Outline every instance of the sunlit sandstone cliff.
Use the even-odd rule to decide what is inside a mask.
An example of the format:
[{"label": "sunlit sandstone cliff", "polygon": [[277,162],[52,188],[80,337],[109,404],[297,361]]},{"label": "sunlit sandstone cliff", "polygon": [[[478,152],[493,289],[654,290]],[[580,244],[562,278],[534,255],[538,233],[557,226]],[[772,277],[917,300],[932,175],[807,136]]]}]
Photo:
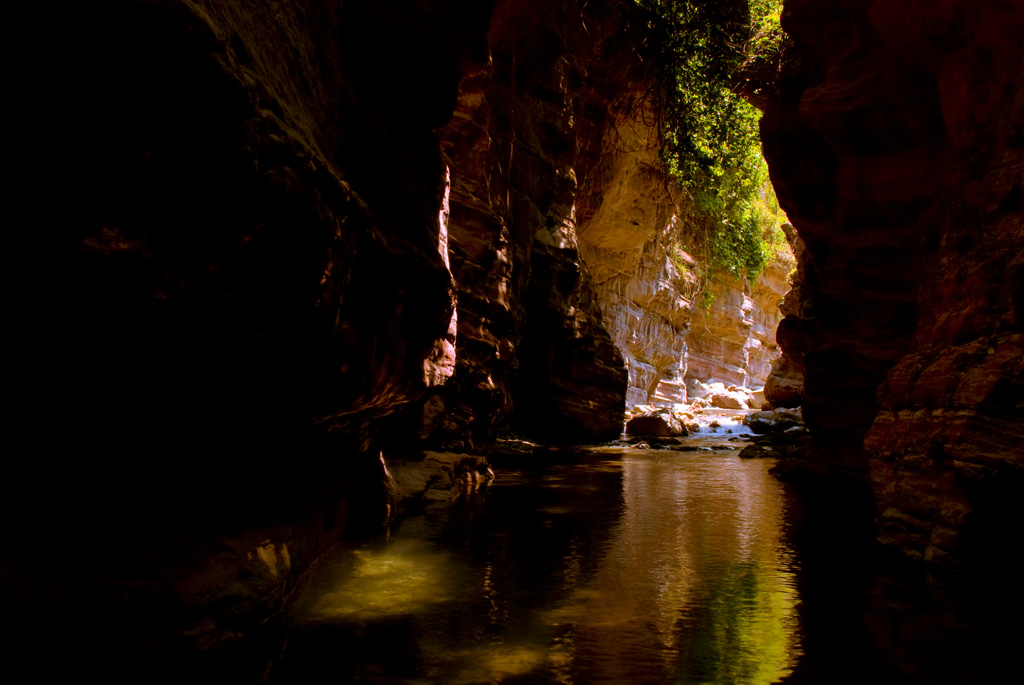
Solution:
[{"label": "sunlit sandstone cliff", "polygon": [[686,378],[706,382],[712,379],[731,385],[752,388],[763,387],[771,370],[772,362],[782,354],[775,342],[775,331],[781,317],[779,306],[789,288],[789,274],[793,266],[792,257],[784,246],[769,262],[762,273],[754,279],[737,279],[725,274],[717,274],[709,286],[713,299],[707,310],[699,309],[692,322],[688,342],[688,360]]},{"label": "sunlit sandstone cliff", "polygon": [[[584,259],[591,272],[604,323],[623,356],[630,375],[626,404],[673,404],[687,400],[686,383],[718,381],[753,388],[763,386],[779,350],[775,342],[775,328],[780,317],[779,304],[787,290],[792,261],[786,249],[756,278],[748,281],[717,274],[705,285],[694,275],[701,267],[685,252],[670,250],[674,240],[688,241],[685,198],[667,172],[659,156],[659,137],[650,124],[655,118],[647,103],[636,97],[647,90],[638,84],[614,113],[616,125],[608,127],[601,145],[600,162],[588,177],[587,194],[579,209],[579,240]],[[704,287],[711,292],[707,309],[700,308]]]},{"label": "sunlit sandstone cliff", "polygon": [[668,177],[658,155],[658,134],[649,123],[654,118],[647,105],[630,93],[601,142],[600,162],[592,174],[589,192],[580,210],[580,243],[592,275],[606,326],[623,355],[629,372],[628,405],[647,404],[662,379],[679,377],[685,370],[686,338],[696,289],[694,279],[670,261],[666,249],[670,232],[679,228],[681,195]]},{"label": "sunlit sandstone cliff", "polygon": [[780,74],[780,88],[762,123],[763,143],[780,200],[807,247],[801,262],[804,302],[781,323],[777,339],[805,377],[804,418],[821,446],[821,458],[870,477],[877,500],[881,538],[917,558],[948,565],[997,558],[997,540],[1019,536],[1022,509],[1006,505],[1009,492],[1020,492],[1024,467],[1024,371],[1024,278],[1024,42],[1024,4],[994,0],[923,3],[906,0],[842,1],[787,0],[783,24],[796,43]]}]

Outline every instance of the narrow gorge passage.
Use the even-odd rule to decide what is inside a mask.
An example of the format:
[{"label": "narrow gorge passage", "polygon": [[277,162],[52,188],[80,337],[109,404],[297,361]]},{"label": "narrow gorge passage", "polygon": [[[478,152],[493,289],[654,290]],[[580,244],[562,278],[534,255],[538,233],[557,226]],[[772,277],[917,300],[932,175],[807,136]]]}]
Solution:
[{"label": "narrow gorge passage", "polygon": [[[998,619],[1024,612],[1013,553],[1024,515],[1024,159],[1024,5],[1006,0],[425,0],[113,0],[58,8],[23,3],[9,12],[4,65],[4,194],[9,242],[7,426],[0,504],[0,658],[37,681],[97,676],[107,682],[300,679],[332,658],[320,649],[342,636],[341,680],[434,679],[577,682],[616,678],[642,662],[642,679],[840,682],[847,668],[854,682],[1010,682],[1020,632]],[[316,599],[334,591],[337,608],[379,592],[367,606],[426,603],[406,618],[317,625]],[[345,585],[387,567],[380,584]],[[515,648],[495,657],[491,637]]]}]

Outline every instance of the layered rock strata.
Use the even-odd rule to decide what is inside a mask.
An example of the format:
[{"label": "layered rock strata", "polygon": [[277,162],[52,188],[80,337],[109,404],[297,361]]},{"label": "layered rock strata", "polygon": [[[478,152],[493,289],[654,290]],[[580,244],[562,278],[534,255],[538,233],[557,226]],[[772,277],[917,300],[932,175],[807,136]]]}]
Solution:
[{"label": "layered rock strata", "polygon": [[[549,439],[589,440],[619,432],[627,377],[605,319],[630,365],[633,391],[657,395],[659,379],[686,371],[680,339],[690,317],[689,281],[658,242],[676,210],[651,163],[651,147],[626,156],[604,146],[637,122],[635,94],[615,96],[637,81],[617,5],[565,1],[313,3],[118,0],[11,18],[32,52],[11,56],[5,158],[13,174],[8,203],[19,276],[12,289],[9,384],[18,449],[4,461],[3,627],[11,650],[45,671],[58,644],[66,662],[114,680],[250,633],[281,608],[325,549],[359,518],[382,520],[387,499],[380,455],[434,440],[484,446],[514,406],[520,427]],[[825,457],[872,479],[884,539],[935,563],[990,556],[1020,529],[1021,443],[1024,341],[1022,8],[1000,1],[787,0],[785,22],[795,45],[763,124],[765,146],[780,199],[807,246],[800,260],[803,298],[781,322],[779,341],[804,379],[804,416]],[[660,342],[648,353],[636,353],[645,327]]]},{"label": "layered rock strata", "polygon": [[752,280],[731,278],[728,274],[717,274],[710,284],[711,304],[707,309],[698,308],[690,327],[690,333],[687,339],[687,366],[685,379],[707,383],[714,380],[741,387],[754,388],[764,387],[774,361],[782,354],[775,340],[775,332],[781,317],[780,304],[790,287],[789,274],[794,266],[791,254],[784,248],[768,264],[762,273]]},{"label": "layered rock strata", "polygon": [[[659,133],[648,123],[656,119],[643,103],[630,102],[615,114],[615,125],[609,128],[602,143],[601,163],[592,173],[590,191],[581,213],[580,243],[592,273],[605,323],[624,359],[630,375],[626,405],[647,404],[663,380],[676,381],[685,371],[685,343],[696,285],[684,262],[673,263],[666,249],[669,234],[678,228],[681,198],[658,156]],[[686,391],[678,388],[668,393],[680,402]]]},{"label": "layered rock strata", "polygon": [[580,211],[580,247],[592,274],[605,325],[626,362],[629,371],[628,406],[652,404],[667,405],[687,401],[687,383],[721,381],[747,387],[762,387],[780,351],[775,343],[775,327],[780,319],[779,304],[789,287],[788,276],[793,267],[792,256],[784,250],[754,281],[717,276],[710,284],[712,306],[706,311],[694,305],[704,299],[695,259],[674,245],[687,238],[685,200],[659,158],[659,133],[648,123],[657,119],[641,102],[631,102],[614,112],[615,124],[607,130],[600,163],[592,173],[586,200]]},{"label": "layered rock strata", "polygon": [[452,174],[450,234],[453,272],[459,285],[459,336],[457,370],[454,381],[437,397],[444,410],[433,436],[446,446],[482,449],[493,440],[499,424],[510,416],[517,427],[530,436],[553,442],[596,441],[619,435],[626,379],[621,356],[602,324],[577,235],[577,208],[591,161],[585,151],[590,138],[601,139],[610,103],[601,89],[602,71],[592,65],[610,62],[620,17],[602,6],[588,11],[569,1],[545,5],[505,1],[497,6],[488,38],[488,61],[461,81],[455,115],[441,133]]},{"label": "layered rock strata", "polygon": [[1020,490],[1024,452],[1019,433],[1024,421],[1021,331],[1024,194],[1024,6],[992,0],[947,2],[934,6],[909,1],[837,2],[790,0],[782,19],[795,44],[782,69],[780,90],[762,122],[764,146],[780,201],[807,247],[801,262],[804,302],[780,324],[778,339],[805,378],[803,414],[825,457],[870,478],[877,499],[881,537],[912,556],[947,565],[994,559],[988,543],[1019,527],[1021,516],[1004,505],[1008,494]]}]

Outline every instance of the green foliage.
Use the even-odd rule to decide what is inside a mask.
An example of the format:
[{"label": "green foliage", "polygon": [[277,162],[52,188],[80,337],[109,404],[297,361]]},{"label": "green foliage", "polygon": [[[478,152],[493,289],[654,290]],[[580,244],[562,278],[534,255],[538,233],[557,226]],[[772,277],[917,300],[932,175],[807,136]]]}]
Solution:
[{"label": "green foliage", "polygon": [[769,58],[780,50],[785,40],[785,34],[781,26],[782,0],[749,0],[750,20],[750,37],[745,48],[746,59],[748,63],[759,60]]},{"label": "green foliage", "polygon": [[713,304],[715,297],[713,292],[709,289],[705,288],[702,293],[700,308],[706,312],[710,311],[711,307]]},{"label": "green foliage", "polygon": [[691,266],[687,256],[681,245],[677,242],[670,244],[667,248],[667,253],[668,257],[680,274],[688,274],[691,270]]},{"label": "green foliage", "polygon": [[673,177],[694,199],[689,225],[697,231],[696,254],[714,270],[753,277],[763,269],[778,243],[780,214],[768,177],[767,166],[761,154],[758,126],[761,113],[736,92],[744,89],[738,81],[751,64],[770,62],[781,48],[783,36],[780,24],[781,0],[634,0],[647,54],[654,60],[662,87],[660,106],[665,160]]},{"label": "green foliage", "polygon": [[779,259],[796,262],[782,225],[789,220],[786,215],[781,209],[770,181],[766,182],[751,200],[750,207],[752,219],[759,226],[761,237],[767,249],[769,260]]}]

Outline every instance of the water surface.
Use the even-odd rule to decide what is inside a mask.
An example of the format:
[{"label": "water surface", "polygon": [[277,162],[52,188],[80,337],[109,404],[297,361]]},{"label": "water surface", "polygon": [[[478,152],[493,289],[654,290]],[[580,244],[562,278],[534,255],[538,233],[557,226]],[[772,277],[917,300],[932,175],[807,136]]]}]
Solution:
[{"label": "water surface", "polygon": [[768,473],[772,460],[742,460],[731,451],[680,452],[607,448],[572,455],[525,459],[526,465],[501,469],[489,492],[450,508],[439,506],[402,521],[390,535],[343,552],[329,562],[295,606],[287,647],[272,672],[274,682],[451,683],[773,683],[790,675],[801,658],[803,639],[798,613],[797,558],[786,536],[787,497],[783,485]]}]

